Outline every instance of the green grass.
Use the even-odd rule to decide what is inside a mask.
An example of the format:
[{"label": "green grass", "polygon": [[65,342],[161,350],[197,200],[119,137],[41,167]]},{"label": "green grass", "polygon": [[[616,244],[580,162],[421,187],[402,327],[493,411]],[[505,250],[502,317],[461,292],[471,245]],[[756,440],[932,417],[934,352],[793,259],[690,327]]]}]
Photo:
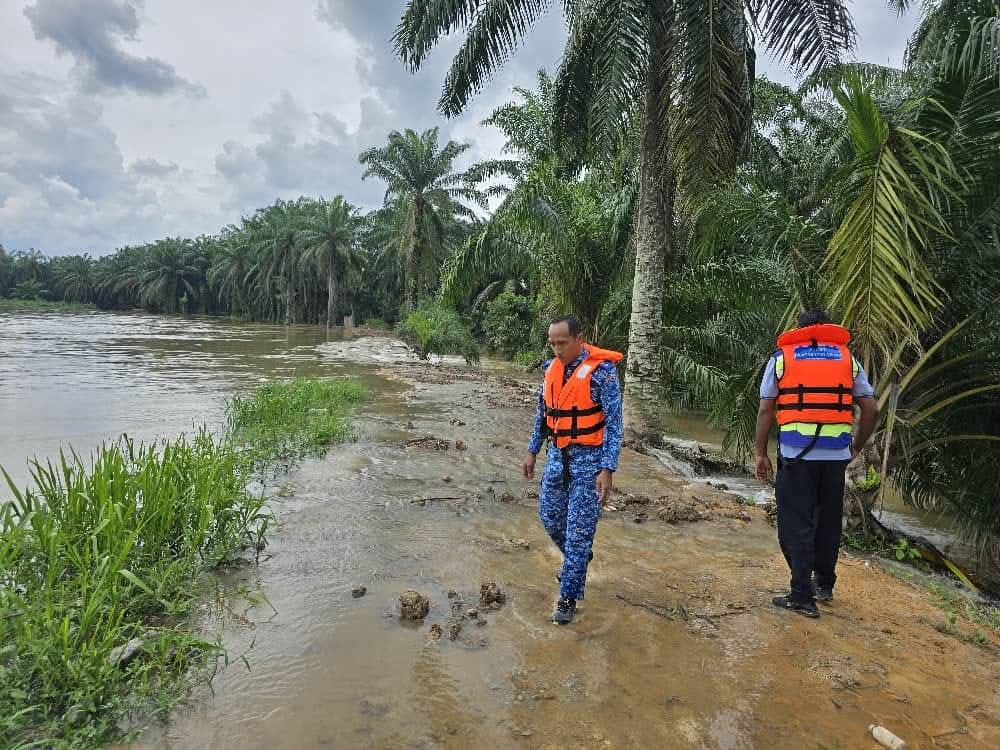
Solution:
[{"label": "green grass", "polygon": [[56,300],[0,298],[0,313],[11,312],[74,312],[91,311],[96,309],[94,305],[81,303],[72,303]]},{"label": "green grass", "polygon": [[[262,386],[250,397],[233,399],[228,417],[231,430],[219,438],[203,428],[196,436],[142,445],[125,437],[101,447],[88,463],[74,454],[61,454],[56,461],[33,461],[31,490],[19,490],[4,473],[11,499],[0,505],[0,748],[53,747],[91,747],[129,735],[129,728],[167,713],[196,681],[205,679],[222,646],[198,636],[186,617],[213,579],[206,574],[221,565],[254,558],[264,546],[270,516],[263,494],[251,492],[264,462],[317,451],[349,436],[348,410],[366,391],[351,380],[302,380]],[[132,639],[141,639],[141,650],[126,666],[110,663],[109,655]]]},{"label": "green grass", "polygon": [[227,409],[229,430],[235,440],[268,460],[276,459],[292,461],[307,455],[320,455],[330,444],[350,438],[350,424],[346,417],[349,407],[367,398],[368,391],[356,381],[341,379],[298,378],[291,381],[270,383],[259,387],[251,396],[231,398]]},{"label": "green grass", "polygon": [[971,623],[981,626],[1000,633],[1000,606],[986,603],[964,596],[939,583],[931,581],[925,587],[933,596],[939,608],[951,615],[959,615]]}]

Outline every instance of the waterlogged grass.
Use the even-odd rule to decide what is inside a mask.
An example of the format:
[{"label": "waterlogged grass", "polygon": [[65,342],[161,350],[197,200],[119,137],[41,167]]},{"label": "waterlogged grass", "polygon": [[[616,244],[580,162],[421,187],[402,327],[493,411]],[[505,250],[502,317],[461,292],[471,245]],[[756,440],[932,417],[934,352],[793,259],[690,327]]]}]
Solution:
[{"label": "waterlogged grass", "polygon": [[367,398],[368,392],[362,385],[352,380],[337,379],[299,378],[291,381],[270,383],[260,387],[249,396],[232,398],[227,410],[229,431],[236,441],[263,456],[265,460],[278,459],[290,462],[306,455],[322,454],[329,445],[349,438],[351,427],[346,416],[350,406]]},{"label": "waterlogged grass", "polygon": [[[252,558],[263,547],[270,517],[263,494],[251,492],[264,462],[318,450],[349,435],[348,408],[366,395],[364,389],[351,381],[301,380],[262,387],[248,398],[234,399],[227,415],[231,431],[219,438],[202,429],[196,436],[144,445],[125,438],[103,446],[88,463],[72,454],[32,465],[32,490],[19,490],[4,473],[11,499],[0,505],[0,748],[89,747],[120,738],[149,718],[165,715],[193,683],[206,677],[222,646],[195,636],[186,620],[207,580],[205,572],[238,558]],[[128,661],[115,658],[127,644],[135,652]]]},{"label": "waterlogged grass", "polygon": [[77,303],[72,303],[56,300],[26,299],[0,298],[0,313],[11,312],[76,312],[91,311],[96,309],[93,304]]}]

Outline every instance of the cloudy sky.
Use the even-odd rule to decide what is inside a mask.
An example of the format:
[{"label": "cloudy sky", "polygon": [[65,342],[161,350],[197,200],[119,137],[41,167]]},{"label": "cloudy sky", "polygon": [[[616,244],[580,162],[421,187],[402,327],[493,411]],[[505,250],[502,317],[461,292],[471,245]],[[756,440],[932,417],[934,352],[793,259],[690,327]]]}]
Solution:
[{"label": "cloudy sky", "polygon": [[[342,194],[366,208],[380,203],[382,190],[377,182],[362,182],[357,155],[363,148],[383,142],[390,129],[442,127],[442,136],[472,143],[467,162],[497,153],[502,139],[477,123],[508,96],[513,85],[531,85],[535,69],[556,66],[564,35],[559,12],[551,11],[522,49],[462,118],[444,122],[435,111],[439,87],[458,40],[443,44],[420,73],[411,76],[391,53],[388,41],[406,0],[0,0],[0,242],[8,251],[34,247],[52,255],[86,251],[98,256],[121,246],[173,235],[211,233],[279,197]],[[858,58],[897,65],[915,19],[897,20],[879,0],[856,0],[853,11],[860,34]],[[764,59],[762,68],[772,79],[789,80],[787,72]]]}]

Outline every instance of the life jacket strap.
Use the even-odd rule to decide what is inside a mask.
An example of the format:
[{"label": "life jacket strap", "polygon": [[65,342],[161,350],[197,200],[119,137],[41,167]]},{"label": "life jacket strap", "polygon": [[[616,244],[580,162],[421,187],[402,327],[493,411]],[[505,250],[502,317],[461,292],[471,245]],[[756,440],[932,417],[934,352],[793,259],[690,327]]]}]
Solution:
[{"label": "life jacket strap", "polygon": [[603,420],[593,426],[577,428],[574,435],[574,429],[553,430],[549,427],[548,431],[548,436],[558,438],[565,437],[569,437],[573,438],[598,432],[605,427],[607,421]]}]

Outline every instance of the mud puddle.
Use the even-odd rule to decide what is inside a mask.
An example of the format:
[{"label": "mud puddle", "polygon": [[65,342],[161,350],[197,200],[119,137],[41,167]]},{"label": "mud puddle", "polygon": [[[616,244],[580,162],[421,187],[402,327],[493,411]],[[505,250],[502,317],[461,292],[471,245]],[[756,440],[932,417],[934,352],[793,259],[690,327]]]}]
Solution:
[{"label": "mud puddle", "polygon": [[[561,628],[547,622],[557,593],[554,575],[561,559],[536,520],[534,485],[519,478],[519,467],[532,418],[530,385],[494,372],[375,358],[354,368],[368,372],[379,393],[359,417],[359,440],[297,470],[288,477],[266,563],[230,575],[225,585],[261,591],[269,600],[233,613],[205,611],[206,630],[223,633],[230,664],[164,727],[150,731],[134,748],[326,747],[425,748],[876,748],[865,729],[873,722],[889,727],[916,748],[1000,748],[1000,652],[995,634],[981,647],[936,630],[945,616],[919,591],[856,559],[843,560],[836,602],[815,622],[770,607],[770,595],[784,589],[788,577],[766,514],[713,487],[664,473],[656,458],[625,450],[614,506],[600,522],[585,600],[575,624]],[[401,620],[399,596],[410,589],[428,599],[423,619]],[[481,586],[492,581],[506,597],[485,607]],[[384,346],[358,340],[351,356],[371,346],[382,357]]]}]

